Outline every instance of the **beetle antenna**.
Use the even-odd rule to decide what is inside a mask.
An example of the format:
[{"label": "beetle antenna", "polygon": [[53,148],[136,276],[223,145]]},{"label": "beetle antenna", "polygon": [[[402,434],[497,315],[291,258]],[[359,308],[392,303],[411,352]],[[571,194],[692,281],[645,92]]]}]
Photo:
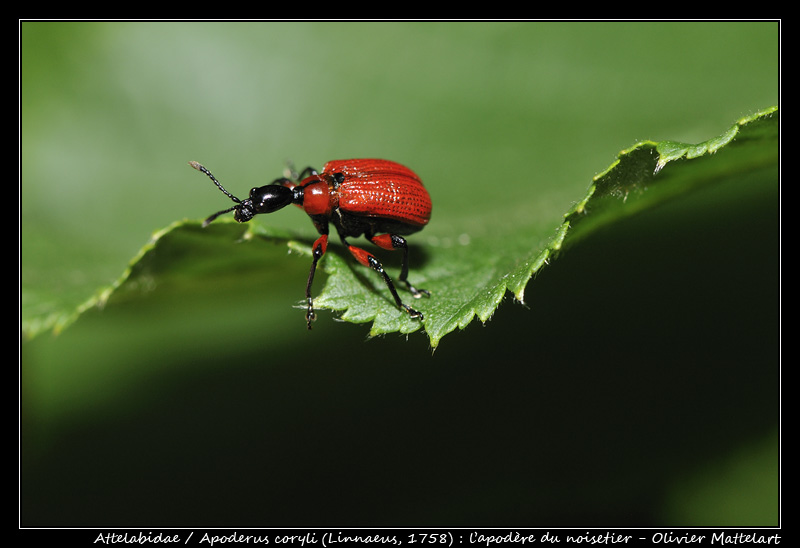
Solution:
[{"label": "beetle antenna", "polygon": [[[199,163],[195,161],[190,161],[189,165],[195,169],[204,173],[210,178],[219,189],[233,201],[238,204],[240,204],[241,200],[230,193],[223,187],[209,170]],[[228,212],[233,210],[235,208],[231,208],[212,216],[211,220],[220,214]]]},{"label": "beetle antenna", "polygon": [[219,216],[229,212],[235,210],[241,206],[237,205],[232,207],[218,212],[208,217],[202,224],[204,228],[214,221]]}]

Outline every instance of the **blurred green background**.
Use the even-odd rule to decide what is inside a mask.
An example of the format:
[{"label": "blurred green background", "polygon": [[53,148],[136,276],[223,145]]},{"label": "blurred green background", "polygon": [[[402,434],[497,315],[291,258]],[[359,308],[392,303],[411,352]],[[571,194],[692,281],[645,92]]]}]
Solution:
[{"label": "blurred green background", "polygon": [[[526,289],[527,307],[504,303],[490,322],[447,336],[433,355],[422,333],[365,340],[367,327],[342,323],[323,312],[312,333],[306,333],[296,303],[307,273],[307,259],[287,259],[285,247],[266,251],[264,261],[282,261],[286,268],[264,281],[287,289],[272,302],[237,291],[237,277],[258,274],[232,272],[212,302],[166,292],[89,311],[63,333],[21,343],[21,524],[27,526],[537,525],[541,526],[766,525],[778,522],[779,314],[779,187],[775,172],[765,180],[743,177],[614,225],[553,261]],[[81,303],[118,278],[152,233],[181,218],[202,218],[227,204],[186,162],[201,160],[237,195],[277,177],[286,160],[319,166],[331,158],[389,157],[422,172],[435,204],[434,219],[420,240],[447,236],[486,214],[502,221],[504,208],[529,202],[564,213],[620,150],[642,139],[699,142],[722,133],[738,118],[780,101],[780,27],[778,23],[21,23],[21,297],[26,309],[48,310]],[[312,235],[314,229],[303,215],[284,214],[260,222]],[[239,314],[242,306],[265,309],[258,326]]]}]

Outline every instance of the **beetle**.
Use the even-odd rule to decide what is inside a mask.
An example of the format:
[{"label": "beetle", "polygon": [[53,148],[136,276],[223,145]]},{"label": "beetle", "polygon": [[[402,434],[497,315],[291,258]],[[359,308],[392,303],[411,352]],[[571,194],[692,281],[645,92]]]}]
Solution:
[{"label": "beetle", "polygon": [[312,263],[306,286],[307,313],[306,318],[308,330],[316,318],[311,291],[317,264],[327,250],[330,223],[334,225],[342,243],[359,263],[377,272],[386,284],[398,308],[408,313],[411,318],[423,320],[423,314],[402,302],[393,282],[378,259],[371,253],[349,243],[346,238],[364,236],[375,245],[386,250],[403,250],[403,257],[399,281],[403,282],[413,297],[429,296],[430,292],[413,286],[408,280],[408,260],[409,250],[405,236],[421,231],[430,221],[432,206],[431,199],[420,178],[410,169],[398,163],[380,159],[352,159],[331,161],[325,164],[321,173],[309,166],[299,173],[290,168],[290,177],[276,178],[271,184],[250,189],[249,199],[241,200],[226,190],[209,170],[197,162],[189,162],[190,166],[207,175],[218,188],[236,204],[231,207],[215,213],[202,222],[204,227],[221,215],[233,211],[235,221],[248,222],[257,214],[271,213],[292,204],[299,206],[309,217],[320,235],[312,245]]}]

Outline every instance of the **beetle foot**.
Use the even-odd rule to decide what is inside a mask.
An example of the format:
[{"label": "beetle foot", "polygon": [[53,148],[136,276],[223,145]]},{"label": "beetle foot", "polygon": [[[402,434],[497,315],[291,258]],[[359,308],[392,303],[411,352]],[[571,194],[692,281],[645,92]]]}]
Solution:
[{"label": "beetle foot", "polygon": [[314,311],[312,302],[309,299],[308,307],[306,315],[307,325],[307,329],[310,330],[312,329],[312,322],[316,320],[316,315]]},{"label": "beetle foot", "polygon": [[414,298],[420,298],[424,295],[430,297],[430,291],[423,289],[418,289],[416,288],[408,282],[405,282],[407,288]]},{"label": "beetle foot", "polygon": [[410,317],[413,319],[417,319],[421,321],[425,319],[422,313],[414,309],[407,305],[404,304],[402,305],[406,312],[408,312]]}]

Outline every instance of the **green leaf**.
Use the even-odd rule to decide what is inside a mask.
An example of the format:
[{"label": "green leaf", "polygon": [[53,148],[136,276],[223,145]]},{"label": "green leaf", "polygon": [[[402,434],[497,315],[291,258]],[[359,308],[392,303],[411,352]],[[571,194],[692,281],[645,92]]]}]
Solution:
[{"label": "green leaf", "polygon": [[[463,229],[425,239],[413,246],[411,278],[416,286],[428,289],[433,295],[413,303],[425,316],[424,323],[411,318],[396,307],[380,277],[353,262],[343,249],[332,246],[321,265],[328,278],[315,300],[315,307],[335,311],[343,320],[354,323],[372,323],[369,334],[408,333],[424,328],[434,349],[445,335],[475,320],[488,321],[509,292],[521,303],[529,280],[563,248],[616,219],[623,218],[700,187],[778,165],[779,119],[777,106],[740,120],[719,136],[695,145],[666,141],[643,141],[620,153],[616,162],[595,177],[586,194],[564,213],[562,222],[549,224],[531,213],[541,209],[535,202],[503,204],[504,209],[491,208],[460,220]],[[124,275],[110,287],[100,289],[93,298],[72,309],[62,309],[45,315],[32,313],[36,299],[27,292],[23,304],[23,331],[29,337],[51,326],[60,331],[90,307],[135,301],[156,290],[179,303],[188,299],[216,302],[222,287],[252,296],[252,310],[243,312],[254,322],[263,321],[263,307],[256,302],[268,303],[273,292],[296,289],[297,307],[302,307],[302,278],[284,276],[290,262],[293,270],[309,261],[311,240],[251,223],[218,222],[203,230],[197,221],[180,221],[158,232],[133,260]],[[296,252],[281,258],[281,249]]]}]

